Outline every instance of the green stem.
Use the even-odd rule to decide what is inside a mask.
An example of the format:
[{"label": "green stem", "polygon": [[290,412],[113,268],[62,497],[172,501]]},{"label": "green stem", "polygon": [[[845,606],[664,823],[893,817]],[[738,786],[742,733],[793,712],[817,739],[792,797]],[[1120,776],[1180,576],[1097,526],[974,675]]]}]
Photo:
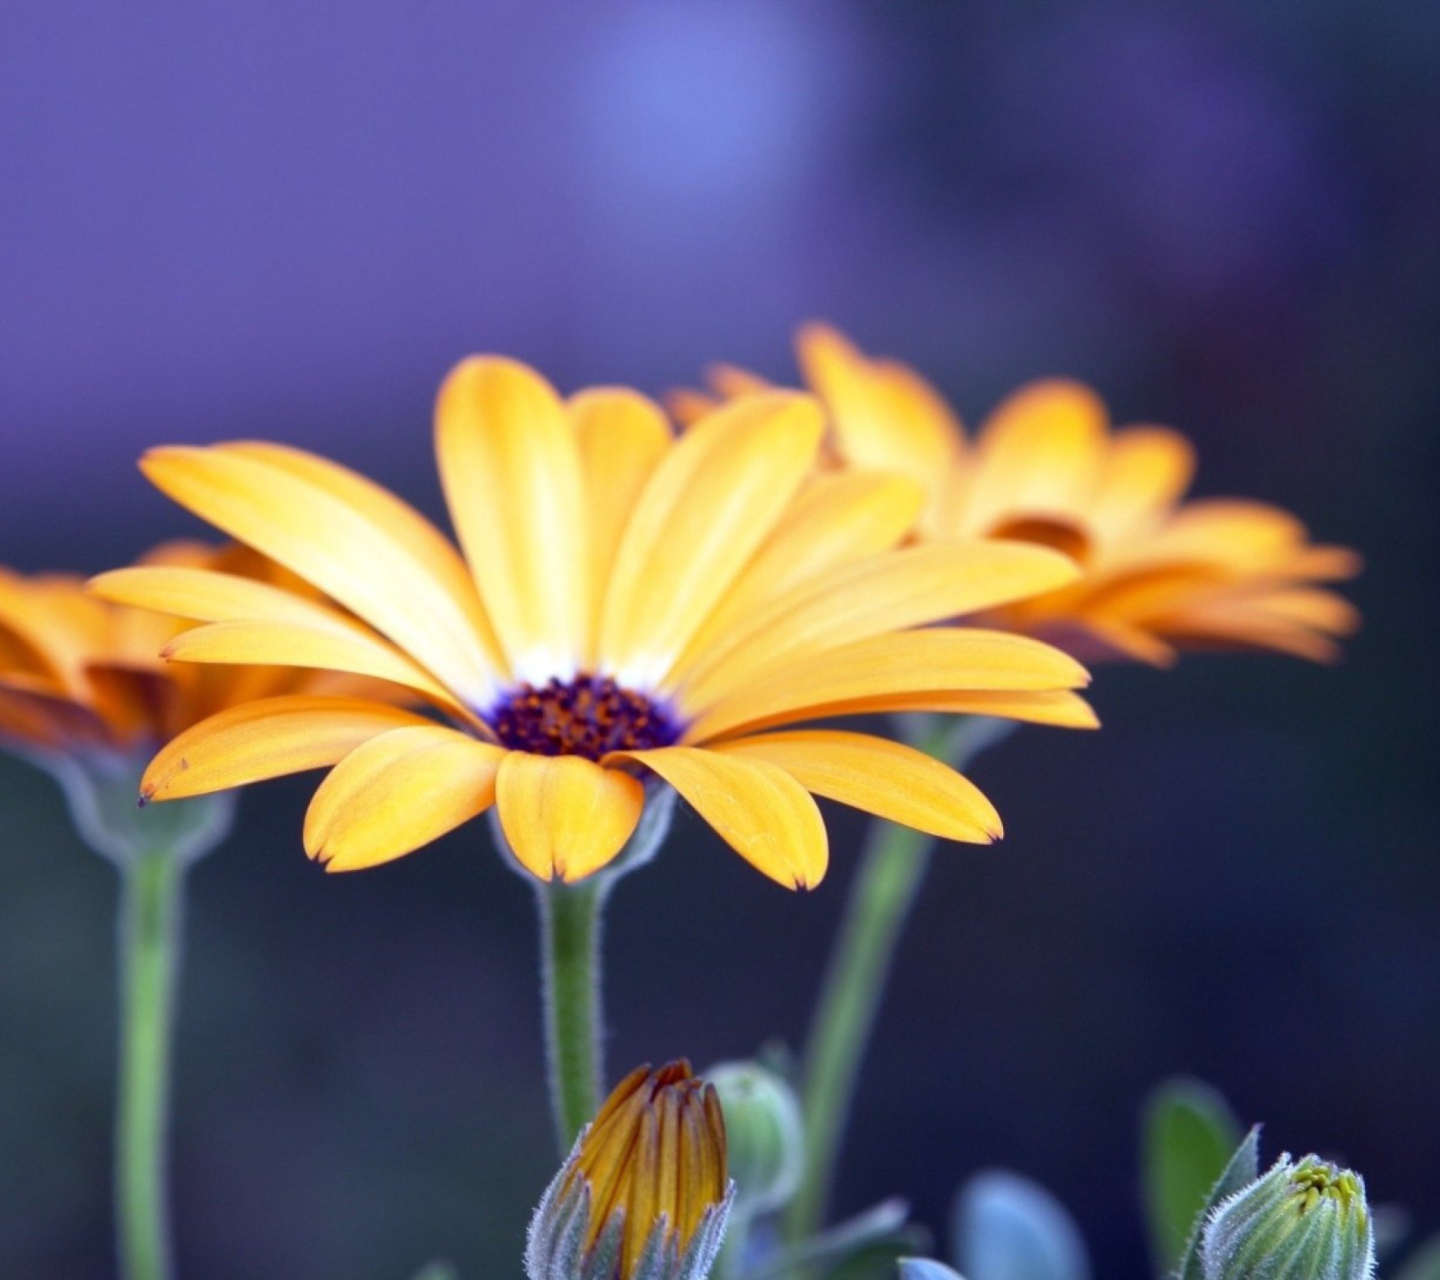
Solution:
[{"label": "green stem", "polygon": [[552,882],[539,885],[538,896],[542,920],[542,978],[545,996],[546,1043],[552,1105],[562,1155],[567,1153],[582,1128],[592,1119],[598,1107],[601,1072],[601,1044],[600,920],[605,891],[603,885],[589,881],[574,885]]},{"label": "green stem", "polygon": [[[805,1049],[802,1105],[805,1125],[805,1166],[800,1189],[785,1211],[785,1239],[793,1244],[814,1235],[823,1223],[837,1158],[864,1054],[874,1028],[899,938],[929,866],[935,839],[907,827],[878,820],[872,824],[832,952]],[[1011,729],[1010,723],[979,717],[958,722],[929,718],[921,720],[915,746],[958,768]]]},{"label": "green stem", "polygon": [[122,866],[121,912],[119,935],[121,1006],[119,1086],[116,1128],[116,1199],[119,1255],[123,1280],[167,1280],[171,1274],[171,1246],[168,1216],[166,1144],[174,994],[180,953],[181,893],[185,869],[180,861],[167,850],[143,853]]}]

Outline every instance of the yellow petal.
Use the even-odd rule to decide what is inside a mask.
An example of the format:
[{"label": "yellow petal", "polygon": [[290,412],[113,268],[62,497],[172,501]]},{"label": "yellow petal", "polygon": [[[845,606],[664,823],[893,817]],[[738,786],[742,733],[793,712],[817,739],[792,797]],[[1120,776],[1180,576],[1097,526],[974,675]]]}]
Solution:
[{"label": "yellow petal", "polygon": [[1257,606],[1267,614],[1339,636],[1349,635],[1358,630],[1361,624],[1360,614],[1350,602],[1329,590],[1296,588],[1264,592],[1257,600]]},{"label": "yellow petal", "polygon": [[1115,433],[1100,476],[1091,509],[1091,519],[1103,538],[1111,542],[1147,531],[1180,498],[1192,480],[1195,467],[1195,451],[1183,434],[1161,427],[1130,427]]},{"label": "yellow petal", "polygon": [[1021,543],[973,540],[968,542],[923,545],[880,554],[842,567],[797,588],[748,620],[735,641],[703,659],[686,681],[682,699],[697,706],[709,705],[754,679],[764,668],[885,632],[951,619],[1057,588],[1080,577],[1073,561],[1047,549]]},{"label": "yellow petal", "polygon": [[965,507],[964,532],[983,535],[1002,522],[1024,516],[1084,516],[1088,511],[1105,456],[1108,418],[1103,404],[1093,392],[1079,384],[1057,379],[1034,383],[1013,394],[997,408],[982,428]]},{"label": "yellow petal", "polygon": [[1191,647],[1232,647],[1269,649],[1325,663],[1336,661],[1341,652],[1331,635],[1347,635],[1359,625],[1359,615],[1343,598],[1321,590],[1294,589],[1249,595],[1215,595],[1154,619],[1153,625],[1157,631]]},{"label": "yellow petal", "polygon": [[540,376],[516,361],[478,356],[458,364],[441,387],[436,407],[436,448],[441,477],[450,513],[490,618],[516,677],[533,682],[573,673],[581,659],[590,607],[584,532],[586,521],[579,446],[558,395]]},{"label": "yellow petal", "polygon": [[603,610],[599,649],[602,666],[631,687],[656,687],[744,565],[773,529],[812,465],[823,427],[819,407],[811,398],[791,393],[771,392],[734,401],[695,425],[664,457],[641,496],[619,547]]},{"label": "yellow petal", "polygon": [[162,491],[208,521],[295,572],[378,629],[472,705],[484,706],[492,699],[495,675],[493,655],[487,655],[485,634],[478,631],[474,607],[453,593],[453,575],[420,551],[422,518],[412,512],[406,521],[394,518],[402,504],[388,494],[369,503],[360,501],[360,477],[324,481],[318,477],[331,466],[316,458],[299,467],[292,455],[284,465],[255,452],[255,446],[153,449],[142,461],[142,470]]},{"label": "yellow petal", "polygon": [[1158,668],[1173,666],[1178,656],[1173,646],[1158,637],[1143,624],[1131,623],[1115,618],[1087,613],[1074,622],[1081,636],[1087,638],[1100,648],[1102,657],[1117,657],[1142,662]]},{"label": "yellow petal", "polygon": [[1205,499],[1183,505],[1168,523],[1151,538],[1142,541],[1125,560],[1125,566],[1185,561],[1223,566],[1239,573],[1279,568],[1306,543],[1306,527],[1291,514],[1268,504],[1238,499]]},{"label": "yellow petal", "polygon": [[719,396],[726,400],[772,389],[773,385],[766,379],[750,371],[735,365],[719,362],[708,366],[706,370],[706,382]]},{"label": "yellow petal", "polygon": [[282,696],[250,702],[224,710],[182,732],[158,753],[145,772],[140,792],[145,799],[165,800],[197,795],[334,764],[367,739],[400,726],[426,724],[421,717],[394,707],[365,700],[304,696]]},{"label": "yellow petal", "polygon": [[83,698],[85,690],[84,670],[92,661],[110,654],[114,632],[114,613],[85,593],[82,579],[69,575],[42,575],[30,578],[0,570],[0,628],[11,633],[11,646],[20,645],[14,653],[26,667],[45,671],[61,682],[72,697]]},{"label": "yellow petal", "polygon": [[1363,569],[1363,558],[1351,548],[1326,545],[1306,545],[1295,552],[1284,565],[1284,575],[1302,580],[1317,581],[1343,580],[1356,576]]},{"label": "yellow petal", "polygon": [[917,372],[895,361],[871,361],[835,329],[814,322],[803,327],[797,336],[797,355],[808,384],[821,396],[829,410],[841,454],[856,469],[896,471],[923,485],[931,496],[938,494],[950,470],[956,465],[963,448],[963,429],[945,401]]},{"label": "yellow petal", "polygon": [[1003,834],[999,815],[978,788],[949,766],[914,748],[879,737],[841,731],[811,730],[786,732],[732,740],[714,748],[724,754],[764,760],[785,770],[810,792],[944,839],[986,844]]},{"label": "yellow petal", "polygon": [[768,540],[760,548],[690,642],[672,673],[677,682],[722,641],[734,641],[758,612],[787,591],[835,567],[896,546],[914,526],[925,500],[924,489],[909,479],[877,472],[843,471],[813,477],[800,492]]},{"label": "yellow petal", "polygon": [[446,727],[432,724],[397,728],[369,739],[342,759],[317,789],[305,817],[304,840],[307,853],[330,871],[359,870],[392,861],[436,839],[490,807],[495,798],[496,774],[506,750]]},{"label": "yellow petal", "polygon": [[542,881],[559,877],[568,883],[582,879],[609,863],[623,848],[639,820],[644,804],[644,788],[636,778],[577,756],[541,756],[519,751],[508,754],[501,766],[497,783],[500,826],[517,860]]},{"label": "yellow petal", "polygon": [[988,691],[951,693],[941,691],[915,694],[892,694],[876,698],[863,698],[827,704],[822,712],[827,718],[901,711],[920,711],[988,716],[1064,728],[1089,729],[1099,728],[1099,721],[1092,707],[1079,695],[1069,691],[1011,692]]},{"label": "yellow petal", "polygon": [[334,629],[280,621],[231,621],[208,624],[180,633],[161,650],[166,659],[182,661],[285,666],[340,671],[389,681],[418,691],[455,715],[469,718],[471,713],[447,690],[403,654],[379,638],[371,638],[358,628],[347,634]]},{"label": "yellow petal", "polygon": [[720,400],[710,393],[695,388],[684,387],[671,390],[662,397],[667,412],[682,429],[686,429],[718,407]]},{"label": "yellow petal", "polygon": [[1146,627],[1151,619],[1194,600],[1226,590],[1233,581],[1233,575],[1222,566],[1178,562],[1142,570],[1121,572],[1099,580],[1089,592],[1081,594],[1073,604],[1073,611],[1085,620],[1095,618]]},{"label": "yellow petal", "polygon": [[352,632],[358,629],[350,618],[336,610],[254,579],[197,568],[140,566],[110,571],[91,579],[87,589],[100,598],[146,610],[204,622],[235,621],[277,621]]},{"label": "yellow petal", "polygon": [[887,697],[940,692],[993,691],[1033,691],[1081,687],[1090,679],[1082,666],[1058,650],[1025,637],[970,628],[938,628],[875,636],[767,670],[750,686],[736,692],[697,716],[687,732],[687,741],[697,742],[747,728],[815,717],[831,704],[867,698],[881,705]]},{"label": "yellow petal", "polygon": [[586,656],[587,665],[594,664],[593,646],[599,623],[599,611],[618,545],[643,486],[672,442],[672,433],[661,410],[644,396],[624,388],[593,388],[573,396],[568,405],[579,443],[589,525],[586,534],[589,551],[592,613]]},{"label": "yellow petal", "polygon": [[722,838],[756,868],[779,883],[792,888],[814,888],[824,876],[828,862],[828,842],[822,818],[812,797],[788,772],[763,760],[742,758],[691,747],[670,747],[615,754],[647,766],[673,787]]}]

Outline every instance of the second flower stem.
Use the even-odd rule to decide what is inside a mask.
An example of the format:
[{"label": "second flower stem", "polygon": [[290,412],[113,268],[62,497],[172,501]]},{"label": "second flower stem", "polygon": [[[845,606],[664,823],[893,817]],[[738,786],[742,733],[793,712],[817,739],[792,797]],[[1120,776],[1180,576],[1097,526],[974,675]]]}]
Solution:
[{"label": "second flower stem", "polygon": [[934,840],[924,833],[889,823],[876,823],[871,830],[828,969],[806,1050],[803,1101],[806,1170],[799,1190],[786,1211],[785,1236],[792,1242],[809,1237],[821,1227],[833,1177],[833,1171],[865,1048],[875,1022],[898,939],[929,864]]},{"label": "second flower stem", "polygon": [[167,1280],[171,1273],[171,1249],[167,1199],[166,1152],[173,1007],[180,948],[181,893],[185,871],[179,859],[164,850],[141,855],[123,869],[119,948],[121,995],[121,1032],[119,1086],[116,1131],[116,1203],[121,1273],[125,1280]]},{"label": "second flower stem", "polygon": [[601,1030],[600,923],[605,887],[592,881],[574,885],[552,882],[539,885],[538,894],[541,912],[546,1045],[552,1105],[561,1153],[566,1155],[578,1134],[597,1111],[602,1070]]},{"label": "second flower stem", "polygon": [[[784,1215],[784,1237],[793,1244],[816,1234],[823,1222],[843,1133],[865,1051],[876,1022],[898,941],[931,861],[935,841],[929,834],[878,820],[872,825],[834,946],[805,1049],[802,1104],[805,1127],[805,1162],[801,1186]],[[1012,730],[1013,723],[975,716],[958,722],[935,717],[919,721],[912,745],[953,766],[960,767]]]}]

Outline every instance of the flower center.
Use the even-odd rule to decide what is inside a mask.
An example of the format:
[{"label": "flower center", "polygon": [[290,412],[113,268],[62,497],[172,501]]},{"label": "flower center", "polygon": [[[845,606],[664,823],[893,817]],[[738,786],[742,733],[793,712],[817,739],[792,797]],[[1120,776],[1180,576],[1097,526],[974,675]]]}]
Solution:
[{"label": "flower center", "polygon": [[525,682],[513,688],[486,717],[502,746],[546,756],[577,755],[596,761],[609,752],[620,750],[642,750],[671,745],[681,736],[682,727],[665,704],[623,687],[608,676],[582,673],[565,682],[554,677],[538,688]]}]

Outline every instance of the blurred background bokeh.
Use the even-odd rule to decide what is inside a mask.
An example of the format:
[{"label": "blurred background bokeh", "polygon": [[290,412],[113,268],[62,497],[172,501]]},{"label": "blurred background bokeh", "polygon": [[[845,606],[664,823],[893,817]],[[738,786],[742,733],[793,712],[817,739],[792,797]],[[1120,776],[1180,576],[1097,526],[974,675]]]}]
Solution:
[{"label": "blurred background bokeh", "polygon": [[[1427,0],[1228,4],[775,0],[149,4],[16,0],[0,15],[0,561],[25,570],[111,568],[160,539],[201,529],[139,479],[133,460],[146,445],[260,435],[315,449],[362,469],[439,516],[427,417],[440,376],[463,353],[498,350],[537,363],[562,388],[618,380],[660,392],[724,358],[788,379],[793,324],[818,315],[930,372],[971,423],[1019,381],[1058,372],[1093,381],[1120,418],[1178,425],[1201,449],[1200,493],[1262,496],[1301,513],[1317,537],[1362,548],[1370,566],[1352,590],[1368,624],[1335,670],[1274,658],[1191,658],[1172,672],[1106,668],[1095,685],[1103,733],[1022,732],[975,768],[1008,822],[1003,846],[945,850],[907,938],[839,1185],[841,1211],[899,1192],[937,1229],[961,1177],[1000,1162],[1045,1181],[1073,1208],[1109,1280],[1148,1275],[1136,1198],[1135,1111],[1148,1086],[1176,1070],[1208,1077],[1280,1148],[1337,1154],[1364,1170],[1374,1199],[1408,1204],[1420,1229],[1440,1230],[1440,844],[1436,473],[1440,332],[1440,8]],[[173,1162],[183,1275],[211,1280],[398,1280],[431,1255],[451,1256],[468,1277],[515,1275],[524,1222],[554,1163],[542,1079],[531,898],[472,826],[421,854],[365,875],[326,878],[300,852],[306,780],[252,790],[237,835],[192,877]],[[112,871],[77,843],[50,780],[6,758],[0,765],[0,1268],[5,1280],[99,1280],[111,1274],[107,1169],[113,1032]],[[609,925],[611,1063],[744,1055],[775,1033],[798,1043],[854,857],[859,825],[835,813],[833,873],[815,893],[786,895],[685,820],[663,859],[618,892]]]}]

